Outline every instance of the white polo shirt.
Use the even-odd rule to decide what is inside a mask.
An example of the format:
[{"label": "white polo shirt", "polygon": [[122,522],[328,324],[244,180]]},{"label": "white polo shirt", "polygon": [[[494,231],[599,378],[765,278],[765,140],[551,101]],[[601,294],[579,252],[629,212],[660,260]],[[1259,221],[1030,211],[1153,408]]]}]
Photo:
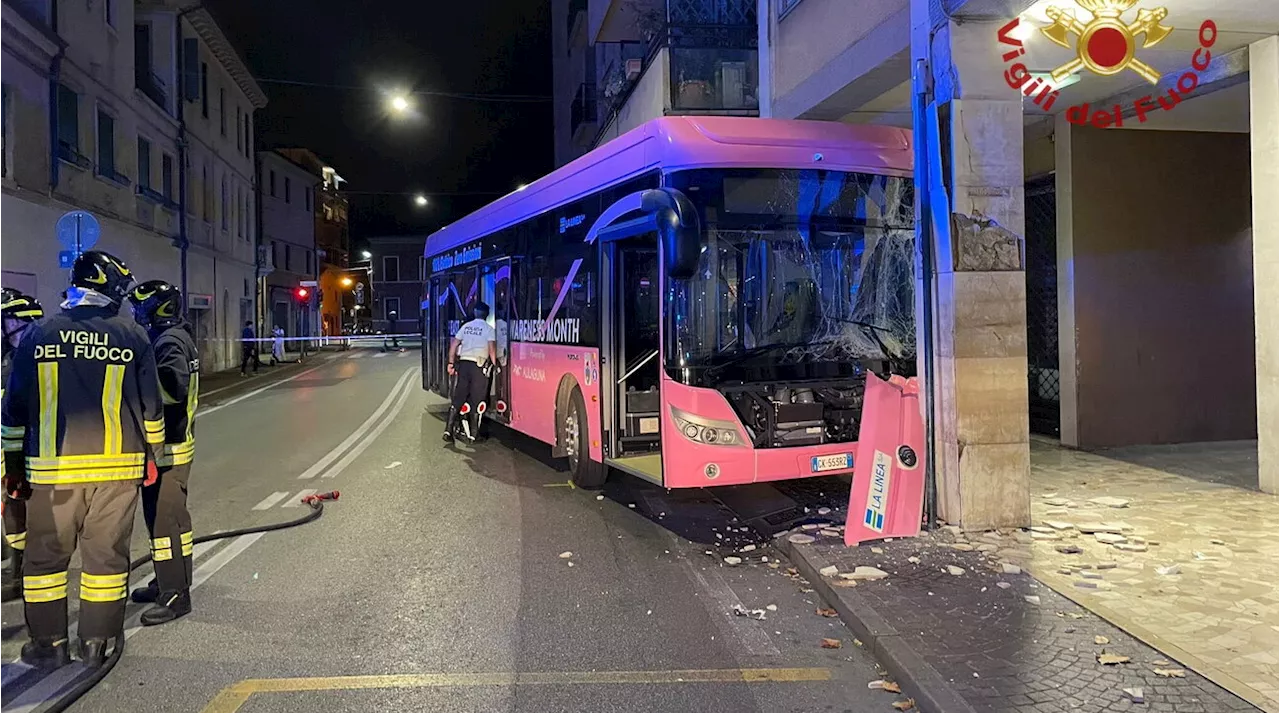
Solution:
[{"label": "white polo shirt", "polygon": [[495,342],[495,329],[484,320],[474,319],[462,325],[456,334],[455,339],[459,341],[458,358],[479,364],[483,364],[489,357],[489,343]]}]

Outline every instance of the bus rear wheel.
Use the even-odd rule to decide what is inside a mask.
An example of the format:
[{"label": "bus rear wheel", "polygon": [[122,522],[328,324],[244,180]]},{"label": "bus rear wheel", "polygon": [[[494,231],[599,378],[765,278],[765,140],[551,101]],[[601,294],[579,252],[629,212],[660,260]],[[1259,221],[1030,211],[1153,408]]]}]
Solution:
[{"label": "bus rear wheel", "polygon": [[585,489],[597,489],[603,486],[607,478],[608,472],[604,464],[592,461],[589,451],[589,438],[585,404],[580,390],[575,388],[570,396],[569,405],[562,424],[562,436],[572,481],[575,486]]}]

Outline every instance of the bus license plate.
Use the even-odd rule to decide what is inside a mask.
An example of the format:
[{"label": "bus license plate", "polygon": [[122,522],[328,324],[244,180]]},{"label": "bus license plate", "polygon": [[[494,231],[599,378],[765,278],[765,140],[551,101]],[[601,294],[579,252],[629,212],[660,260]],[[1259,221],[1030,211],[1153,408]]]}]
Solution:
[{"label": "bus license plate", "polygon": [[853,464],[853,455],[850,453],[843,454],[820,456],[816,456],[811,459],[811,468],[812,472],[821,472],[835,470],[852,468]]}]

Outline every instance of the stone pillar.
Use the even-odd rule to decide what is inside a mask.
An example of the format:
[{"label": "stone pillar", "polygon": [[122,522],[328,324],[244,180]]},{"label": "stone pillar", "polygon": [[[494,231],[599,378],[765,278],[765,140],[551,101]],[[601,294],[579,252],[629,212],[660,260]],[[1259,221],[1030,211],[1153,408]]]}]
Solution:
[{"label": "stone pillar", "polygon": [[1250,116],[1252,201],[1252,228],[1254,279],[1259,486],[1262,491],[1275,494],[1280,484],[1280,444],[1277,439],[1280,426],[1278,379],[1280,368],[1280,309],[1280,206],[1275,199],[1280,187],[1277,165],[1280,161],[1280,100],[1280,81],[1278,41],[1275,35],[1249,45]]},{"label": "stone pillar", "polygon": [[939,17],[928,0],[912,0],[912,55],[927,58],[940,124],[937,141],[917,141],[917,150],[929,152],[931,164],[941,169],[941,185],[929,195],[934,204],[934,326],[935,400],[933,413],[939,516],[968,530],[1025,526],[1030,523],[1030,483],[1024,251],[1023,125],[1021,95],[1006,84],[997,33],[1003,22]]}]

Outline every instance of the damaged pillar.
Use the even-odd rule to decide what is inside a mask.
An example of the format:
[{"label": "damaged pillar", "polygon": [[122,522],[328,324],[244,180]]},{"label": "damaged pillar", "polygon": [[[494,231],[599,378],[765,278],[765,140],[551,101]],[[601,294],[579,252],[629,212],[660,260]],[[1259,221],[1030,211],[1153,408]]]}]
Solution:
[{"label": "damaged pillar", "polygon": [[1277,352],[1277,334],[1280,330],[1277,304],[1280,298],[1280,209],[1274,199],[1280,186],[1276,165],[1280,159],[1280,100],[1280,72],[1277,68],[1280,43],[1275,35],[1250,45],[1250,133],[1252,160],[1252,233],[1254,278],[1259,487],[1264,492],[1274,494],[1280,491],[1280,414],[1277,409],[1280,356]]},{"label": "damaged pillar", "polygon": [[967,530],[1030,525],[1030,483],[1024,256],[1023,121],[1021,95],[1006,83],[997,34],[1004,22],[941,16],[939,2],[912,0],[912,57],[925,60],[930,106],[926,119],[936,115],[936,128],[916,126],[916,151],[927,151],[927,201],[932,217],[932,279],[934,394],[932,408],[938,516]]}]

